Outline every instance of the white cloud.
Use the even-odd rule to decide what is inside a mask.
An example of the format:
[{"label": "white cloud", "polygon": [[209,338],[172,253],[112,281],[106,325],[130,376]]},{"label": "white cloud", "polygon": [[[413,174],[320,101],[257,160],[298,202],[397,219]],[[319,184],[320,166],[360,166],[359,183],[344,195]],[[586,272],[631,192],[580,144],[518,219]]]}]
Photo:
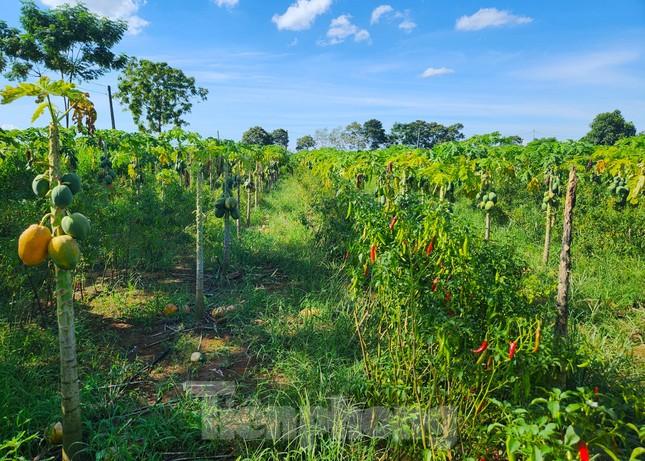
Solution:
[{"label": "white cloud", "polygon": [[449,68],[443,67],[438,68],[428,67],[421,75],[422,78],[429,78],[439,76],[446,75],[454,73],[454,70]]},{"label": "white cloud", "polygon": [[231,8],[235,7],[239,4],[239,0],[213,0],[215,4],[219,7],[224,7]]},{"label": "white cloud", "polygon": [[530,23],[534,20],[531,17],[514,15],[505,10],[499,10],[495,8],[483,8],[470,16],[463,16],[456,21],[456,29],[462,31],[476,31],[491,27],[500,27],[506,25],[518,25]]},{"label": "white cloud", "polygon": [[398,27],[400,29],[406,32],[410,32],[417,27],[417,24],[411,19],[410,10],[396,11],[391,5],[385,4],[377,7],[372,11],[370,23],[373,25],[380,23],[382,18],[386,18],[389,22],[400,21]]},{"label": "white cloud", "polygon": [[327,40],[318,42],[321,45],[334,45],[342,43],[348,38],[353,37],[355,42],[362,42],[370,39],[370,35],[368,31],[360,28],[351,22],[351,15],[345,14],[333,19],[327,32]]},{"label": "white cloud", "polygon": [[386,14],[394,12],[394,8],[389,5],[385,4],[377,7],[372,11],[370,23],[373,24],[378,24],[380,20],[381,17]]},{"label": "white cloud", "polygon": [[290,30],[297,31],[309,29],[317,16],[325,13],[331,6],[333,0],[297,0],[297,2],[289,6],[287,10],[281,15],[276,14],[271,18],[279,30]]},{"label": "white cloud", "polygon": [[17,126],[16,126],[12,124],[0,124],[0,129],[5,130],[12,130],[17,129]]},{"label": "white cloud", "polygon": [[100,15],[114,19],[120,19],[125,20],[128,24],[128,34],[132,35],[136,35],[149,25],[149,22],[137,15],[139,8],[148,0],[41,0],[44,5],[50,7],[55,7],[67,3],[71,4],[84,3],[89,10]]},{"label": "white cloud", "polygon": [[417,27],[416,23],[408,19],[406,19],[400,23],[398,27],[406,32],[410,32]]}]

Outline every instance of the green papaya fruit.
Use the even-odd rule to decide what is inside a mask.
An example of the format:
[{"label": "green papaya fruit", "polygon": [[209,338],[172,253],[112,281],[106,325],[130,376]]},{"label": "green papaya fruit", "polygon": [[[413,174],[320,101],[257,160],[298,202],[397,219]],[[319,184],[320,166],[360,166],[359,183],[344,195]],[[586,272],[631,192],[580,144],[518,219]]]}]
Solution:
[{"label": "green papaya fruit", "polygon": [[52,190],[51,197],[52,204],[58,208],[66,208],[71,204],[73,199],[73,195],[69,187],[65,185],[59,185]]},{"label": "green papaya fruit", "polygon": [[235,208],[237,206],[237,202],[235,198],[231,197],[229,197],[225,199],[225,207],[227,210],[231,210]]},{"label": "green papaya fruit", "polygon": [[68,186],[74,195],[81,191],[82,187],[80,177],[74,173],[68,173],[63,175],[61,179],[61,183]]},{"label": "green papaya fruit", "polygon": [[41,174],[36,176],[32,182],[32,189],[35,195],[39,197],[44,197],[47,193],[49,191],[50,185],[49,181],[44,174]]},{"label": "green papaya fruit", "polygon": [[62,218],[61,225],[63,231],[67,234],[79,240],[84,240],[89,235],[90,227],[90,220],[81,213],[74,213],[70,215]]}]

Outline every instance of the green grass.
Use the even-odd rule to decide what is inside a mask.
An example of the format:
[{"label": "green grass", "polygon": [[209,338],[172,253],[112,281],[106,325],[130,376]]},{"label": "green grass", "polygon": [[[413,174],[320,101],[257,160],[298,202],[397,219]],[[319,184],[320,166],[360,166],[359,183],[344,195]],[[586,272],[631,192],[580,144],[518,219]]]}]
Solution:
[{"label": "green grass", "polygon": [[[209,307],[236,305],[217,334],[226,340],[222,346],[204,353],[207,362],[234,369],[240,348],[253,358],[245,377],[249,383],[236,398],[241,402],[300,406],[304,401],[322,405],[330,396],[359,394],[363,384],[360,356],[353,339],[353,324],[349,314],[344,277],[338,267],[329,264],[306,222],[309,194],[295,178],[288,178],[266,197],[253,218],[253,223],[234,244],[232,272],[239,271],[243,277],[229,282],[223,281],[207,290]],[[122,389],[118,386],[138,372],[155,355],[139,357],[131,351],[132,341],[144,342],[166,322],[174,328],[191,325],[192,315],[183,313],[168,319],[159,314],[168,302],[183,306],[191,302],[192,284],[182,280],[166,283],[172,273],[151,282],[147,274],[132,273],[125,279],[98,286],[90,302],[77,304],[79,355],[81,370],[83,410],[89,451],[101,459],[168,459],[171,452],[207,455],[221,452],[246,459],[340,459],[372,459],[375,447],[321,440],[317,446],[305,448],[267,442],[226,445],[201,440],[201,401],[176,390],[183,380],[196,376],[200,366],[186,363],[200,341],[197,331],[182,333],[163,345],[173,351],[150,372],[153,382]],[[42,440],[46,427],[59,419],[57,339],[51,312],[45,324],[0,325],[0,383],[4,389],[17,389],[0,397],[0,441],[33,434],[36,439],[21,443],[22,455],[33,456],[48,445]],[[221,220],[207,222],[207,235],[216,240],[221,233]],[[119,324],[125,332],[112,326]]]}]

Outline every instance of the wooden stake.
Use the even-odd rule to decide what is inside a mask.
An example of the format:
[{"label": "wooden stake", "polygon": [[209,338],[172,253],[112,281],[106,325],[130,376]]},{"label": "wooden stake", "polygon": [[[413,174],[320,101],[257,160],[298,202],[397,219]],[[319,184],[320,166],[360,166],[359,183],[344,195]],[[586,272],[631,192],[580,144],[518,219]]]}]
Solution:
[{"label": "wooden stake", "polygon": [[557,315],[555,329],[556,337],[561,338],[567,336],[568,330],[568,308],[570,277],[571,263],[571,254],[570,254],[572,239],[573,217],[573,211],[575,204],[577,180],[576,168],[573,166],[570,171],[564,208],[562,244],[560,256],[558,288],[556,301]]}]

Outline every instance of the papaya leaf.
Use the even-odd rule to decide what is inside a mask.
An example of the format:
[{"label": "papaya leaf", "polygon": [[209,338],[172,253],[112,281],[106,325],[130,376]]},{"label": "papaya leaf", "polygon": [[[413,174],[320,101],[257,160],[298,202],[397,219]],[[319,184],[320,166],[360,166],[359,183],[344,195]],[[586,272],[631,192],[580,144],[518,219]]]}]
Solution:
[{"label": "papaya leaf", "polygon": [[31,121],[33,124],[40,117],[48,106],[48,104],[45,100],[45,102],[41,102],[37,107],[32,116]]}]

